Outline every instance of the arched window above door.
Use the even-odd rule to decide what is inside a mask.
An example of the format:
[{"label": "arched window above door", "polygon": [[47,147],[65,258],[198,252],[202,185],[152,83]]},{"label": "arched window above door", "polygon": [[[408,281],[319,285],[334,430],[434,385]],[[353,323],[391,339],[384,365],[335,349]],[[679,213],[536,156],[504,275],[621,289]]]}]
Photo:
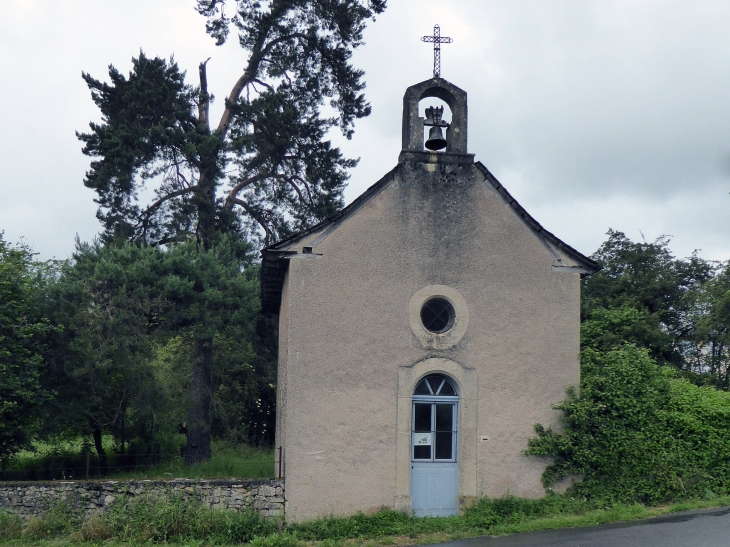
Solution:
[{"label": "arched window above door", "polygon": [[435,462],[456,462],[457,452],[457,409],[459,399],[454,384],[445,376],[438,374],[430,374],[418,382],[413,394],[412,435],[413,450],[411,457],[414,463]]},{"label": "arched window above door", "polygon": [[444,376],[437,374],[433,374],[425,377],[417,384],[412,395],[429,396],[457,396],[458,394],[452,382]]}]

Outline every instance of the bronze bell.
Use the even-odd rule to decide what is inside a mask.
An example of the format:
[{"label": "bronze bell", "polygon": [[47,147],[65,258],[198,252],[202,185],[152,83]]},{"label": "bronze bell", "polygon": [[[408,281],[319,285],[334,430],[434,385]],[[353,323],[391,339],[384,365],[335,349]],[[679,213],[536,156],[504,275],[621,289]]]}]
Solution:
[{"label": "bronze bell", "polygon": [[441,120],[444,108],[443,107],[428,107],[425,112],[426,115],[425,126],[431,126],[429,133],[429,137],[425,144],[426,148],[433,151],[441,150],[447,146],[447,142],[444,137],[442,131],[442,127],[448,127],[449,124]]},{"label": "bronze bell", "polygon": [[429,137],[425,144],[425,147],[430,150],[436,151],[444,148],[447,146],[447,142],[444,137],[442,132],[442,128],[436,125],[435,125],[430,128],[429,133]]}]

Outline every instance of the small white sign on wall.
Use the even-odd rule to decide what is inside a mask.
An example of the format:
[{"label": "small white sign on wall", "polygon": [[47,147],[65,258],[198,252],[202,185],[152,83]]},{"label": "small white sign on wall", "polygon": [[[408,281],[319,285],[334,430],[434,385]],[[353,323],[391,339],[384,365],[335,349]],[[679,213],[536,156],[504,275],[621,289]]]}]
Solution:
[{"label": "small white sign on wall", "polygon": [[413,446],[432,446],[432,433],[413,433]]}]

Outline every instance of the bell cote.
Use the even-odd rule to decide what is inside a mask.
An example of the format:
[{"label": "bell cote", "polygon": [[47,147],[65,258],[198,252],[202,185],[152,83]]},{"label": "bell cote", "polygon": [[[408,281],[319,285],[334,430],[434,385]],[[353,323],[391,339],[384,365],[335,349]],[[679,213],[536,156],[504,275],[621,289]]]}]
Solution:
[{"label": "bell cote", "polygon": [[[468,158],[458,158],[458,155],[467,155],[473,158],[467,151],[467,93],[443,78],[435,77],[412,86],[406,90],[403,101],[402,146],[401,160],[405,160],[412,156],[419,156],[423,153],[433,154],[437,150],[445,148],[442,161],[452,156],[457,163],[462,163]],[[451,109],[452,120],[448,124],[441,120],[442,109],[430,107],[426,109],[426,118],[419,116],[419,104],[423,99],[432,98],[442,99]],[[429,150],[424,146],[424,132],[428,129],[429,138],[427,142]],[[445,136],[441,132],[445,128]]]}]

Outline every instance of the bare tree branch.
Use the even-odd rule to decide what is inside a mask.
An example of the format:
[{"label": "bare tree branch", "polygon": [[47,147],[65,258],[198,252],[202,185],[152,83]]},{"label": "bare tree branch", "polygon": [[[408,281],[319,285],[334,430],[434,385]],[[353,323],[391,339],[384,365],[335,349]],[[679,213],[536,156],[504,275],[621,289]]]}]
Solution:
[{"label": "bare tree branch", "polygon": [[254,79],[252,83],[254,82],[259,84],[267,88],[269,91],[274,92],[274,88],[270,85],[264,82],[259,79]]},{"label": "bare tree branch", "polygon": [[250,207],[244,201],[237,198],[231,198],[231,202],[235,204],[240,205],[251,217],[255,219],[260,226],[265,230],[266,236],[268,238],[270,238],[272,234],[271,230],[268,226],[264,219],[262,219],[260,215]]},{"label": "bare tree branch", "polygon": [[146,238],[148,223],[150,214],[168,200],[187,193],[197,189],[197,185],[176,190],[166,195],[159,199],[144,211],[141,213],[142,217],[142,222],[137,224],[135,228],[139,227],[141,224],[143,234]]},{"label": "bare tree branch", "polygon": [[186,188],[190,187],[190,184],[187,179],[181,171],[180,168],[180,163],[175,154],[175,156],[173,160],[173,164],[176,172],[178,183],[182,180],[182,186]]},{"label": "bare tree branch", "polygon": [[286,41],[294,38],[309,39],[306,35],[299,33],[294,33],[273,40],[258,50],[253,51],[250,58],[247,66],[243,73],[234,85],[228,97],[225,110],[222,115],[218,126],[216,130],[220,135],[221,139],[225,138],[229,128],[233,114],[231,107],[238,99],[241,93],[246,86],[257,78],[261,62],[275,46]]},{"label": "bare tree branch", "polygon": [[260,54],[261,58],[265,58],[269,54],[273,47],[279,44],[292,39],[293,38],[298,38],[309,41],[310,37],[302,33],[291,33],[293,34],[285,35],[273,40],[270,42],[262,49]]},{"label": "bare tree branch", "polygon": [[[216,130],[220,135],[221,139],[224,139],[230,125],[233,114],[230,105],[236,102],[243,89],[253,79],[249,72],[249,67],[245,71],[234,85],[228,97],[226,107],[222,115],[218,126]],[[248,66],[251,67],[251,61]],[[258,71],[256,66],[256,72]]]},{"label": "bare tree branch", "polygon": [[311,206],[311,202],[308,202],[304,197],[299,187],[294,182],[292,178],[283,176],[281,175],[277,175],[277,178],[283,180],[291,186],[295,191],[298,195],[301,202],[307,204]]},{"label": "bare tree branch", "polygon": [[306,180],[299,176],[295,176],[294,178],[302,184],[306,190],[309,198],[310,204],[311,206],[313,202],[313,200],[310,186],[309,184]]},{"label": "bare tree branch", "polygon": [[177,234],[165,237],[161,239],[156,243],[159,245],[164,245],[168,243],[175,242],[181,242],[186,240],[190,238],[193,234],[189,232],[182,232]]},{"label": "bare tree branch", "polygon": [[207,63],[210,59],[210,57],[204,62],[200,63],[199,67],[200,85],[198,112],[199,123],[205,127],[208,132],[210,131],[209,118],[209,111],[210,97],[207,90],[207,76],[206,67]]},{"label": "bare tree branch", "polygon": [[272,175],[268,173],[262,173],[246,179],[242,181],[237,184],[230,190],[229,194],[226,199],[225,206],[230,210],[235,202],[234,200],[237,196],[240,191],[249,185],[264,179]]}]

